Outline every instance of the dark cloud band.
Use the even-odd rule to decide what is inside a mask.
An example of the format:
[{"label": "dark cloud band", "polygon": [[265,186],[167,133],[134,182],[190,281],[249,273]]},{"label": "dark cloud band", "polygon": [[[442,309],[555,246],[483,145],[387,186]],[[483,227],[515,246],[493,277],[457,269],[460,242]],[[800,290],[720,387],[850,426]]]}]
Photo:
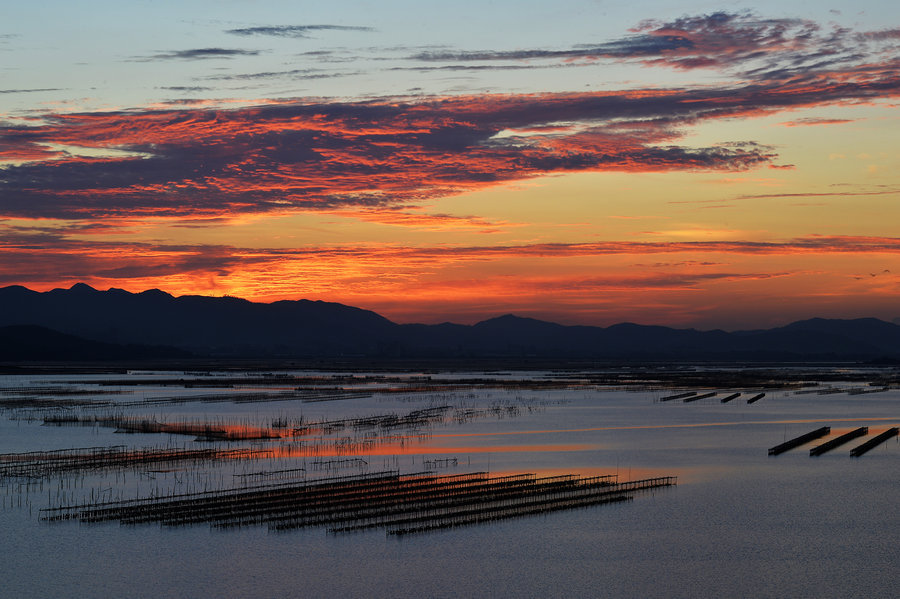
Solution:
[{"label": "dark cloud band", "polygon": [[261,53],[257,50],[251,50],[228,48],[211,47],[205,48],[190,49],[159,53],[146,58],[136,59],[141,61],[162,60],[195,60],[218,59],[225,59],[243,56],[255,56]]},{"label": "dark cloud band", "polygon": [[307,38],[311,32],[320,31],[356,31],[367,32],[374,31],[372,27],[319,24],[321,25],[266,26],[263,26],[229,29],[226,33],[243,36],[266,36],[300,38]]}]

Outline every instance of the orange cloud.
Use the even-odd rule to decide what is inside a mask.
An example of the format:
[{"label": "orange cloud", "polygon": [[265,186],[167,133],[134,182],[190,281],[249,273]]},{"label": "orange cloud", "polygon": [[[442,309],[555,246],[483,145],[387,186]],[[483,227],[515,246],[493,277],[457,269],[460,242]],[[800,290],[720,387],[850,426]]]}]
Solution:
[{"label": "orange cloud", "polygon": [[819,118],[814,118],[802,118],[782,123],[782,125],[789,127],[825,125],[842,124],[850,123],[856,121],[853,119]]},{"label": "orange cloud", "polygon": [[[347,206],[375,208],[478,189],[552,173],[602,171],[742,170],[770,162],[776,155],[768,148],[746,142],[695,148],[676,145],[684,136],[683,127],[711,119],[746,118],[799,107],[900,96],[900,78],[893,64],[864,64],[845,71],[824,71],[793,78],[748,83],[723,89],[699,88],[581,93],[466,96],[356,102],[278,102],[229,110],[193,109],[45,115],[32,126],[3,125],[3,157],[16,163],[4,169],[0,190],[7,200],[0,207],[5,216],[71,218],[117,215],[189,217],[296,210],[329,210]],[[88,148],[90,156],[59,153],[50,147]]]}]

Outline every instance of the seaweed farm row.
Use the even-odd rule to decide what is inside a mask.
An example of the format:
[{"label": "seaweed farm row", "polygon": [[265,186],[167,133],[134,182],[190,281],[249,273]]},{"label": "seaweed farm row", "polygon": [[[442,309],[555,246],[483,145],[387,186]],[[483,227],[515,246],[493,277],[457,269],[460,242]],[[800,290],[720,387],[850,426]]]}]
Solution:
[{"label": "seaweed farm row", "polygon": [[462,423],[485,418],[501,418],[518,416],[523,410],[534,411],[534,406],[509,403],[494,403],[483,407],[459,407],[447,405],[429,407],[410,411],[404,414],[393,413],[335,419],[307,420],[301,417],[295,419],[280,417],[272,419],[268,426],[258,426],[249,422],[219,421],[215,422],[191,420],[165,421],[154,418],[127,416],[121,413],[107,414],[95,414],[71,412],[48,412],[42,418],[43,424],[49,426],[95,426],[112,428],[121,433],[161,433],[194,436],[197,440],[212,441],[238,441],[284,439],[336,434],[346,431],[358,434],[368,431],[384,432],[400,430],[417,432],[447,422]]},{"label": "seaweed farm row", "polygon": [[56,475],[127,468],[142,468],[151,465],[155,467],[190,462],[194,464],[224,460],[254,460],[271,454],[268,450],[247,448],[233,449],[205,448],[196,449],[176,448],[149,448],[131,449],[121,446],[111,446],[0,454],[0,484],[6,479],[34,479],[47,478]]},{"label": "seaweed farm row", "polygon": [[[794,438],[768,449],[768,455],[778,455],[817,439],[827,436],[832,432],[830,427],[824,426]],[[813,457],[821,455],[839,447],[855,439],[868,435],[869,427],[860,427],[831,439],[810,449],[809,454]],[[891,427],[850,450],[850,457],[859,457],[891,438],[898,436],[898,427]]]},{"label": "seaweed farm row", "polygon": [[[367,458],[374,454],[384,456],[406,452],[407,447],[420,444],[429,437],[423,433],[418,435],[385,435],[350,437],[319,437],[312,439],[248,447],[155,447],[129,448],[123,445],[0,454],[0,486],[16,480],[34,481],[59,476],[79,476],[91,473],[171,467],[196,469],[218,463],[242,463],[255,464],[280,460],[302,460],[303,467],[270,471],[250,472],[234,476],[263,478],[289,472],[302,472],[308,468],[315,471],[331,470],[340,467],[364,467],[368,465]],[[445,468],[458,466],[458,458],[439,458],[427,461],[430,468]]]},{"label": "seaweed farm row", "polygon": [[81,389],[77,392],[68,392],[72,397],[53,397],[42,393],[36,393],[29,387],[15,394],[10,390],[6,390],[6,394],[13,396],[0,400],[0,408],[62,408],[85,407],[148,407],[194,403],[259,403],[297,401],[306,403],[355,399],[371,397],[372,391],[358,391],[335,389],[302,389],[287,391],[271,390],[248,392],[236,392],[155,397],[129,401],[108,399],[94,399],[88,396],[77,400],[77,396],[110,395],[123,392],[119,391]]},{"label": "seaweed farm row", "polygon": [[[504,419],[545,410],[544,406],[507,392],[508,399],[494,399],[491,394],[458,393],[420,396],[421,407],[409,410],[404,399],[392,403],[393,410],[374,412],[378,400],[344,404],[314,409],[315,419],[288,407],[269,407],[255,413],[242,409],[240,418],[192,413],[151,416],[133,411],[139,401],[97,411],[94,406],[72,406],[67,409],[48,409],[42,400],[40,409],[12,413],[20,428],[36,426],[74,429],[51,433],[54,438],[106,439],[108,444],[0,454],[0,486],[5,492],[4,501],[18,495],[17,501],[30,509],[46,499],[45,507],[86,500],[87,496],[119,500],[176,493],[229,489],[246,483],[312,479],[341,472],[363,474],[375,469],[407,467],[434,471],[459,467],[458,457],[427,450],[420,456],[415,448],[427,443],[435,427],[461,425],[483,419]],[[151,445],[151,435],[167,437],[167,446]],[[112,442],[114,433],[119,442],[125,433],[134,447]],[[186,445],[174,446],[177,436],[187,436]]]},{"label": "seaweed farm row", "polygon": [[614,475],[587,477],[571,475],[541,477],[531,474],[492,476],[484,472],[439,476],[429,473],[402,475],[394,470],[365,475],[325,479],[310,483],[251,486],[221,491],[114,502],[104,502],[42,509],[41,518],[48,521],[77,520],[83,522],[117,521],[122,524],[158,523],[167,526],[206,524],[219,528],[266,524],[270,530],[281,531],[309,527],[323,527],[333,533],[381,527],[394,536],[602,504],[632,500],[637,492],[675,485],[677,478],[669,476],[618,483]]}]

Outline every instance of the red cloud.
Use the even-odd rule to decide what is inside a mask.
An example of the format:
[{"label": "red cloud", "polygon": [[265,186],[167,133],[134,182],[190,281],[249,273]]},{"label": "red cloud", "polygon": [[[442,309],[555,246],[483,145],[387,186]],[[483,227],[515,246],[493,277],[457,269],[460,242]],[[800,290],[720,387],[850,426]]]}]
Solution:
[{"label": "red cloud", "polygon": [[[692,149],[660,144],[678,140],[668,122],[608,122],[626,109],[654,115],[669,101],[676,107],[680,99],[673,93],[672,101],[660,95],[636,98],[620,94],[462,97],[423,101],[276,105],[226,111],[195,110],[47,116],[47,123],[24,129],[8,128],[6,135],[21,152],[6,151],[14,159],[32,162],[8,168],[0,182],[4,196],[18,199],[0,206],[5,215],[70,218],[104,214],[177,216],[303,209],[329,209],[346,205],[369,206],[388,205],[478,188],[553,172],[603,170],[743,169],[768,160],[772,155],[757,147]],[[46,144],[137,152],[139,157],[111,154],[106,158],[69,156],[51,161],[35,152]],[[595,124],[572,132],[548,131],[540,135],[497,137],[507,127],[525,128],[563,117]]]}]

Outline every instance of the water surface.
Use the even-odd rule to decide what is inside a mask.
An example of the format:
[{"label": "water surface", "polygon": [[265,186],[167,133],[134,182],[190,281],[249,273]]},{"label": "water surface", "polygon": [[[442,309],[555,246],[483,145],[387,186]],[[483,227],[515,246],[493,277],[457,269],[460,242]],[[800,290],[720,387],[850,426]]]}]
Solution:
[{"label": "water surface", "polygon": [[[865,425],[873,434],[900,423],[900,389],[868,394],[796,394],[794,389],[770,390],[762,401],[748,405],[743,397],[723,405],[717,397],[696,402],[658,401],[669,391],[649,388],[634,390],[585,385],[564,389],[487,388],[381,393],[377,383],[370,383],[372,396],[314,402],[291,400],[233,403],[226,398],[245,389],[204,389],[167,386],[103,387],[112,393],[85,396],[128,406],[120,408],[71,407],[77,414],[112,413],[170,421],[198,421],[266,426],[277,418],[314,422],[409,412],[435,406],[451,406],[454,416],[419,430],[392,430],[365,451],[319,451],[316,456],[292,454],[292,439],[213,444],[171,434],[123,434],[102,426],[43,426],[40,416],[53,410],[5,409],[0,416],[0,453],[121,445],[129,447],[247,447],[276,449],[272,459],[137,469],[73,476],[54,475],[23,490],[23,483],[7,480],[0,488],[4,502],[0,517],[4,538],[0,571],[7,596],[160,597],[234,596],[625,597],[786,597],[893,596],[900,579],[896,542],[900,525],[895,508],[900,479],[900,444],[895,438],[860,458],[851,458],[848,451],[865,437],[814,459],[807,452],[815,442],[772,458],[766,449],[823,425],[832,427],[832,436]],[[678,486],[638,495],[636,500],[396,538],[379,529],[337,536],[315,528],[275,534],[260,526],[223,531],[204,526],[172,528],[149,525],[49,523],[39,520],[41,508],[100,495],[121,497],[237,485],[255,473],[304,468],[303,479],[391,469],[412,473],[435,467],[440,472],[617,474],[621,481],[663,475],[678,475]],[[26,376],[0,379],[3,390],[56,386],[70,389],[98,376]],[[146,399],[207,395],[220,392],[224,401],[142,404]],[[462,373],[459,380],[485,378],[485,373]],[[522,374],[502,373],[496,379],[523,378]],[[164,380],[174,373],[153,373]],[[530,373],[537,380],[549,373]]]}]

